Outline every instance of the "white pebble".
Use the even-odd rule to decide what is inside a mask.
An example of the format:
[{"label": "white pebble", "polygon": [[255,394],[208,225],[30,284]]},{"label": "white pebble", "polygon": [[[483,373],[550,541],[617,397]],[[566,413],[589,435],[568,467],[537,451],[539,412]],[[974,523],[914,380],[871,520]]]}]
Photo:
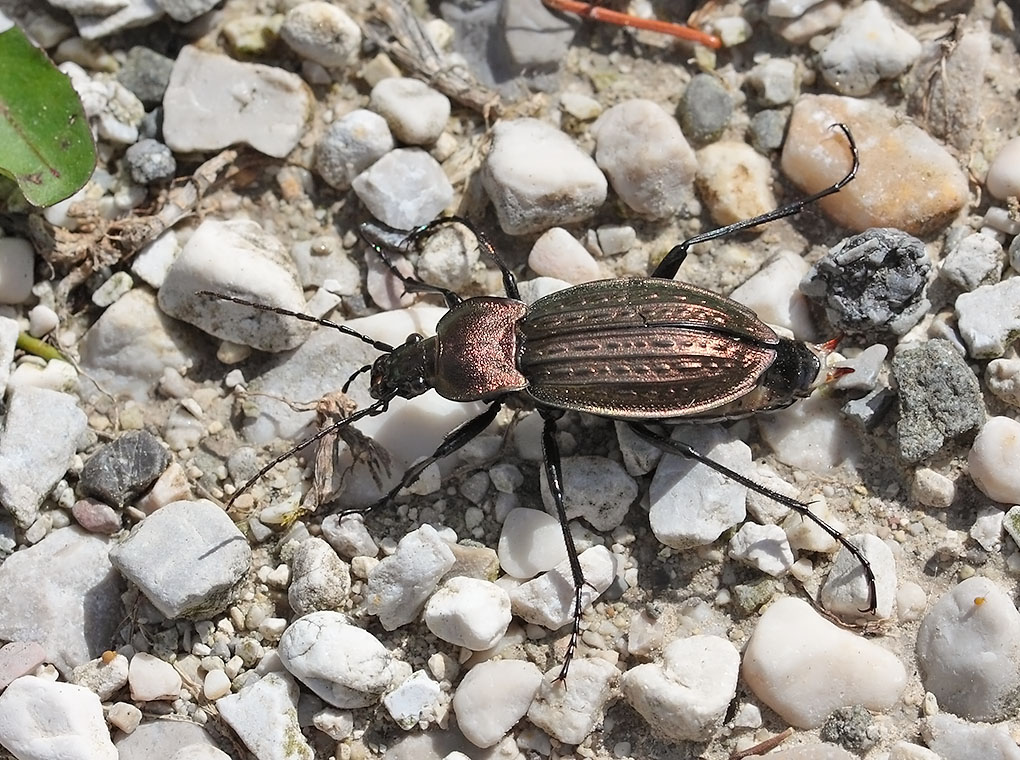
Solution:
[{"label": "white pebble", "polygon": [[871,534],[849,535],[848,540],[859,548],[869,562],[875,578],[876,596],[876,611],[872,613],[862,612],[869,608],[870,592],[862,564],[845,546],[840,549],[820,593],[822,607],[848,621],[875,619],[884,620],[890,618],[893,613],[897,584],[895,561],[891,550],[886,542]]},{"label": "white pebble", "polygon": [[765,323],[790,329],[798,339],[806,340],[814,337],[815,326],[808,301],[799,288],[801,281],[811,268],[804,259],[791,251],[784,249],[777,253],[757,272],[730,293],[730,298],[752,309]]},{"label": "white pebble", "polygon": [[[791,512],[783,522],[783,528],[790,540],[791,546],[796,550],[823,553],[830,553],[836,551],[839,546],[839,542],[813,520],[803,515],[799,512]],[[845,528],[832,511],[824,498],[816,497],[808,502],[809,511],[839,532]]]},{"label": "white pebble", "polygon": [[29,311],[29,333],[35,337],[41,337],[51,332],[59,326],[59,316],[50,308],[42,304],[38,304]]},{"label": "white pebble", "polygon": [[771,161],[746,143],[731,141],[720,141],[709,144],[697,152],[698,167],[697,186],[713,220],[719,225],[726,225],[753,217],[773,210],[777,205],[772,189]]},{"label": "white pebble", "polygon": [[537,119],[526,118],[498,122],[492,129],[493,141],[484,165],[482,180],[486,191],[494,205],[501,228],[508,234],[517,235],[543,231],[551,227],[585,220],[593,216],[606,199],[608,185],[606,179],[593,160],[564,133]]},{"label": "white pebble", "polygon": [[1020,422],[1008,417],[992,417],[980,428],[968,455],[968,463],[971,478],[984,494],[995,501],[1008,504],[1020,504],[1020,469],[1015,465],[1020,459]]},{"label": "white pebble", "polygon": [[942,474],[930,468],[923,467],[915,470],[912,488],[913,496],[922,504],[929,507],[945,508],[951,505],[955,497],[956,490],[954,481]]},{"label": "white pebble", "polygon": [[896,599],[896,610],[899,620],[907,622],[919,619],[925,611],[927,604],[927,594],[919,585],[911,581],[903,581],[897,590]]},{"label": "white pebble", "polygon": [[22,760],[57,760],[68,757],[84,760],[116,760],[118,755],[103,717],[102,705],[96,695],[84,687],[32,676],[24,676],[13,681],[0,695],[0,745]]},{"label": "white pebble", "polygon": [[829,85],[844,95],[861,96],[870,92],[880,80],[898,77],[921,56],[921,44],[908,32],[893,22],[881,4],[875,0],[868,0],[847,13],[832,39],[819,54],[819,64],[822,76]]},{"label": "white pebble", "polygon": [[406,77],[394,77],[381,80],[372,89],[370,97],[370,108],[385,118],[395,138],[404,144],[426,146],[434,144],[446,127],[451,108],[449,98],[419,80]]},{"label": "white pebble", "polygon": [[978,514],[969,531],[970,537],[974,540],[984,549],[989,552],[999,552],[1002,548],[1002,541],[1003,525],[1005,514],[999,509],[992,506],[980,507]]},{"label": "white pebble", "polygon": [[13,237],[0,237],[0,304],[16,304],[23,303],[31,296],[34,279],[34,249],[27,240]]},{"label": "white pebble", "polygon": [[259,760],[314,760],[315,754],[303,736],[298,721],[298,707],[299,689],[294,680],[282,673],[272,672],[235,693],[217,700],[216,707],[221,717]]},{"label": "white pebble", "polygon": [[148,653],[140,652],[131,657],[128,673],[128,679],[132,700],[139,701],[173,700],[179,698],[183,680],[171,664]]},{"label": "white pebble", "polygon": [[865,639],[838,627],[819,615],[807,602],[791,597],[784,597],[771,604],[761,617],[745,649],[742,673],[745,681],[755,695],[790,724],[802,728],[818,728],[835,708],[859,704],[875,712],[886,711],[897,703],[906,684],[906,670],[896,656],[874,641]]},{"label": "white pebble", "polygon": [[227,673],[221,669],[215,669],[208,672],[205,677],[203,683],[203,693],[207,700],[216,700],[230,693],[231,689],[231,680]]},{"label": "white pebble", "polygon": [[617,668],[603,658],[573,658],[566,679],[557,680],[562,668],[557,666],[546,672],[542,684],[528,710],[529,721],[555,739],[565,744],[581,744],[588,736],[602,717],[603,710],[611,694],[611,687],[618,674]]},{"label": "white pebble", "polygon": [[428,599],[424,613],[425,623],[431,632],[444,641],[476,651],[481,651],[491,648],[503,637],[511,621],[510,598],[503,589],[490,581],[456,575],[448,580]]},{"label": "white pebble", "polygon": [[656,732],[674,741],[705,741],[712,738],[722,725],[728,707],[735,695],[741,657],[731,642],[718,636],[696,635],[672,641],[663,651],[663,664],[648,663],[636,666],[625,672],[621,680],[621,689],[626,700],[649,724]]},{"label": "white pebble", "polygon": [[952,246],[942,263],[939,275],[958,287],[966,291],[972,290],[983,284],[992,284],[999,281],[1006,256],[1001,243],[991,236],[980,233],[971,233]]},{"label": "white pebble", "polygon": [[400,540],[394,553],[380,561],[371,572],[364,593],[368,613],[379,617],[384,630],[393,630],[416,619],[440,580],[455,563],[456,559],[448,544],[431,525],[426,524],[406,535]]},{"label": "white pebble", "polygon": [[1013,277],[991,285],[984,285],[958,296],[954,304],[960,334],[967,347],[968,354],[974,359],[993,359],[1003,355],[1020,329],[1020,310],[1016,309],[1016,304],[1020,302],[1020,277]]},{"label": "white pebble", "polygon": [[311,1],[298,4],[287,13],[280,29],[280,35],[290,48],[302,57],[328,68],[343,65],[352,59],[360,50],[362,35],[360,27],[345,11],[328,2]]},{"label": "white pebble", "polygon": [[431,220],[440,214],[453,200],[453,188],[439,163],[427,153],[418,148],[403,148],[390,151],[352,181],[353,190],[375,218],[396,229],[412,229]]},{"label": "white pebble", "polygon": [[827,474],[848,458],[852,460],[859,451],[858,438],[846,422],[838,402],[821,394],[816,394],[801,400],[789,407],[757,418],[759,429],[764,439],[780,461],[797,469]]},{"label": "white pebble", "polygon": [[743,524],[730,541],[728,551],[730,557],[748,565],[755,567],[773,577],[779,577],[789,572],[795,561],[786,533],[777,524],[760,525],[748,522]]},{"label": "white pebble", "polygon": [[[559,629],[572,620],[574,603],[574,586],[568,562],[563,561],[553,569],[528,582],[523,583],[510,591],[512,612],[528,622],[553,630]],[[581,610],[585,609],[610,586],[616,575],[616,559],[605,546],[595,546],[581,552],[579,559],[585,582],[581,592]]]},{"label": "white pebble", "polygon": [[501,568],[508,574],[516,578],[526,579],[551,569],[567,558],[561,527],[557,518],[543,511],[518,507],[509,512],[503,524],[498,542],[498,555]]},{"label": "white pebble", "polygon": [[330,186],[342,190],[349,188],[354,178],[394,148],[394,140],[386,121],[379,115],[366,109],[356,109],[331,124],[317,144],[315,152],[315,170]]},{"label": "white pebble", "polygon": [[588,121],[597,118],[602,112],[602,106],[597,100],[582,93],[570,92],[562,92],[559,97],[560,108],[573,117],[582,121]]},{"label": "white pebble", "polygon": [[293,260],[279,239],[251,220],[221,221],[207,218],[195,231],[173,263],[158,294],[159,307],[164,313],[194,325],[215,337],[266,351],[277,352],[294,348],[305,341],[311,330],[305,323],[280,314],[272,313],[198,294],[202,290],[238,296],[266,305],[302,312],[306,304]]},{"label": "white pebble", "polygon": [[997,199],[1006,200],[1011,197],[1020,196],[1020,137],[1014,137],[1001,148],[992,161],[987,174],[985,183],[990,194]]},{"label": "white pebble", "polygon": [[[603,457],[587,456],[562,457],[562,474],[563,500],[568,521],[581,517],[596,530],[604,532],[613,530],[621,524],[630,507],[638,497],[639,489],[637,482],[629,475],[621,464]],[[555,511],[555,504],[549,491],[544,468],[540,472],[542,497],[546,508],[551,513]]]},{"label": "white pebble", "polygon": [[331,611],[320,611],[299,618],[290,625],[280,638],[278,652],[284,667],[326,702],[340,708],[364,707],[375,703],[392,682],[394,676],[392,655],[370,632],[349,623],[346,617],[340,613]]},{"label": "white pebble", "polygon": [[532,247],[528,259],[528,266],[537,274],[541,276],[554,277],[572,284],[578,284],[599,279],[603,276],[599,265],[582,244],[567,231],[560,227],[554,227],[541,235]]},{"label": "white pebble", "polygon": [[92,294],[92,302],[101,308],[106,308],[121,298],[134,287],[134,281],[130,274],[124,271],[119,271],[114,273],[99,286]]},{"label": "white pebble", "polygon": [[605,171],[621,200],[637,213],[654,218],[662,218],[676,214],[689,207],[694,200],[693,183],[698,164],[693,151],[687,142],[676,119],[654,101],[635,99],[614,106],[601,115],[590,130],[596,139],[595,159],[601,169]]},{"label": "white pebble", "polygon": [[985,372],[985,382],[989,390],[1002,401],[1014,407],[1020,407],[1020,359],[996,359],[988,363]]},{"label": "white pebble", "polygon": [[442,691],[439,683],[433,680],[422,670],[418,670],[382,698],[382,703],[393,720],[404,730],[409,730],[419,725],[434,722],[439,716],[442,698]]},{"label": "white pebble", "polygon": [[[741,522],[745,516],[745,487],[729,478],[700,463],[679,456],[664,456],[658,466],[649,487],[649,520],[653,533],[660,542],[677,549],[683,549],[710,544],[725,531]],[[739,473],[745,473],[750,469],[751,453],[747,445],[719,426],[679,426],[673,433],[673,438],[689,444],[703,454]]]},{"label": "white pebble", "polygon": [[458,728],[469,741],[481,748],[494,746],[526,713],[543,681],[542,672],[533,663],[516,660],[502,660],[482,662],[469,670],[458,686],[452,701],[453,709],[457,717]]},{"label": "white pebble", "polygon": [[958,760],[969,760],[974,757],[983,760],[1016,760],[1020,755],[1016,742],[1004,726],[996,726],[963,720],[949,713],[943,712],[929,717],[921,723],[921,734],[925,742],[939,759]]},{"label": "white pebble", "polygon": [[142,718],[142,713],[140,709],[134,705],[123,702],[116,702],[110,706],[107,712],[107,723],[128,734],[132,733],[140,725]]},{"label": "white pebble", "polygon": [[342,517],[338,515],[331,515],[323,520],[322,525],[323,536],[338,554],[343,558],[350,560],[357,556],[366,557],[375,557],[379,550],[376,543],[367,529],[361,516],[353,515]]},{"label": "white pebble", "polygon": [[922,621],[917,638],[917,656],[925,689],[936,696],[941,707],[969,720],[995,722],[1011,717],[1015,712],[1015,696],[1020,686],[1020,615],[1010,598],[989,579],[975,576],[959,583],[934,604]]},{"label": "white pebble", "polygon": [[161,287],[168,271],[174,259],[178,255],[181,248],[176,232],[170,229],[161,234],[154,240],[143,247],[131,262],[131,272],[155,289]]}]

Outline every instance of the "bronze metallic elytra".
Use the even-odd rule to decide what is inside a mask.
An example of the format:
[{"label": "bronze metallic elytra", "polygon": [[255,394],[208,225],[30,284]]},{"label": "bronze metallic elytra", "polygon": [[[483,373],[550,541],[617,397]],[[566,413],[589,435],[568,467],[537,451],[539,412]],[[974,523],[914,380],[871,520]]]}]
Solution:
[{"label": "bronze metallic elytra", "polygon": [[501,270],[506,296],[463,299],[451,291],[402,274],[391,264],[385,249],[362,228],[362,234],[408,291],[443,295],[449,308],[431,338],[413,335],[396,348],[329,321],[203,290],[206,295],[332,327],[374,346],[384,354],[350,378],[344,388],[363,372],[370,371],[373,404],[324,429],[268,464],[232,496],[232,501],[278,463],[304,447],[364,417],[382,414],[395,397],[412,398],[432,389],[451,401],[488,401],[484,412],[450,432],[432,455],[413,465],[383,498],[366,508],[347,512],[367,512],[393,499],[432,463],[462,447],[489,426],[504,403],[513,398],[536,408],[544,420],[542,439],[545,471],[562,529],[574,586],[573,625],[559,678],[565,678],[579,635],[584,579],[564,509],[561,460],[556,440],[556,421],[567,409],[625,421],[637,435],[663,451],[699,461],[741,484],[791,508],[817,524],[850,551],[863,567],[869,591],[869,612],[877,608],[874,572],[858,547],[807,509],[808,505],[763,487],[648,425],[681,421],[726,420],[784,407],[808,395],[824,378],[822,355],[831,345],[819,347],[780,337],[745,306],[704,289],[673,280],[690,246],[798,213],[808,204],[838,191],[854,178],[860,162],[850,130],[840,123],[852,156],[852,167],[844,177],[830,187],[775,211],[692,237],[670,250],[649,278],[598,281],[570,287],[526,305],[521,299],[515,278],[480,231],[463,218],[442,218],[411,232],[407,239],[416,243],[440,225],[464,224]]}]

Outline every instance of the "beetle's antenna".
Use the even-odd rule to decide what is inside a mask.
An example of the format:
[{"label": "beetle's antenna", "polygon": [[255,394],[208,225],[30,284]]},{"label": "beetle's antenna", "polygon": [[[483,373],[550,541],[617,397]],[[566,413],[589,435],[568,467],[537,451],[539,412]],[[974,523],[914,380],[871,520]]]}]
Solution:
[{"label": "beetle's antenna", "polygon": [[737,232],[797,214],[806,206],[834,193],[838,192],[856,176],[860,163],[859,152],[849,126],[844,123],[835,123],[830,128],[839,128],[847,139],[852,158],[852,165],[845,176],[833,184],[817,192],[769,212],[694,236],[673,247],[663,258],[652,273],[652,277],[659,278],[673,279],[687,255],[689,248],[693,245],[733,234]]},{"label": "beetle's antenna", "polygon": [[363,418],[380,414],[386,411],[389,404],[396,394],[392,394],[379,400],[367,407],[318,431],[313,435],[299,442],[286,452],[276,457],[261,469],[230,496],[226,503],[228,509],[232,506],[236,499],[257,482],[277,465],[292,456],[305,447]]},{"label": "beetle's antenna", "polygon": [[343,385],[341,389],[341,392],[346,394],[350,387],[357,377],[371,370],[373,365],[369,364],[361,367],[352,374]]},{"label": "beetle's antenna", "polygon": [[335,329],[342,333],[356,338],[378,350],[386,353],[390,353],[395,349],[387,343],[373,339],[349,327],[331,321],[305,314],[228,295],[200,289],[196,294],[210,297],[243,305],[264,311],[280,314]]}]

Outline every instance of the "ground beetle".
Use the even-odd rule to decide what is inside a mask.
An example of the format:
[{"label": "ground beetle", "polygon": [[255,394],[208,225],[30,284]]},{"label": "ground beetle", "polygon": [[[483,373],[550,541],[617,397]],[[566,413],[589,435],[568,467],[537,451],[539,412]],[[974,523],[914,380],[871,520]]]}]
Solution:
[{"label": "ground beetle", "polygon": [[449,433],[433,454],[412,466],[386,496],[360,512],[366,512],[389,501],[418,478],[427,466],[460,448],[487,428],[511,396],[537,409],[544,421],[542,440],[545,471],[561,525],[575,589],[572,629],[560,676],[564,679],[578,640],[584,579],[564,509],[560,453],[556,441],[556,420],[568,409],[625,421],[637,435],[665,452],[692,458],[810,518],[845,547],[861,562],[869,588],[869,612],[876,608],[875,578],[867,560],[853,543],[809,511],[807,505],[766,488],[649,427],[649,423],[729,419],[786,406],[810,394],[825,371],[820,357],[830,345],[818,347],[778,336],[747,307],[706,290],[673,279],[691,246],[795,214],[808,204],[836,192],[853,179],[859,166],[858,152],[849,128],[840,123],[852,156],[851,170],[833,186],[771,212],[695,236],[670,249],[649,278],[594,281],[549,294],[529,306],[520,299],[515,277],[480,231],[461,217],[443,217],[411,232],[408,241],[417,241],[439,226],[460,223],[472,231],[481,247],[501,269],[506,296],[462,299],[451,291],[399,273],[380,244],[362,234],[408,291],[443,295],[449,310],[438,324],[434,338],[411,334],[399,347],[373,340],[343,325],[203,290],[201,294],[330,326],[374,346],[384,354],[349,379],[344,389],[362,372],[371,372],[372,404],[327,427],[268,464],[233,495],[231,501],[276,465],[302,448],[362,418],[383,413],[394,397],[413,398],[432,389],[451,401],[488,401],[485,411]]}]

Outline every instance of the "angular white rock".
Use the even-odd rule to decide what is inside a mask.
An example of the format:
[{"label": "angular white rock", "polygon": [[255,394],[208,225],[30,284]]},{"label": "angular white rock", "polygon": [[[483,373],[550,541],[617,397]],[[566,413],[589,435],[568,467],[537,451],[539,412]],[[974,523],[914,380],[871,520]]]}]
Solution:
[{"label": "angular white rock", "polygon": [[491,648],[503,637],[512,619],[510,599],[504,589],[489,581],[462,576],[454,576],[443,583],[427,602],[424,612],[424,621],[431,632],[444,641],[476,651],[481,651]]},{"label": "angular white rock", "polygon": [[260,64],[237,62],[226,56],[205,52],[188,44],[178,53],[163,100],[164,112],[163,132],[166,144],[175,152],[196,152],[218,150],[239,142],[245,143],[270,156],[282,158],[294,148],[304,133],[312,102],[311,93],[299,76],[279,68]]},{"label": "angular white rock", "polygon": [[[653,533],[660,542],[677,549],[684,549],[712,543],[725,531],[742,521],[745,516],[745,487],[702,464],[677,456],[663,456],[649,487],[649,520]],[[676,428],[671,437],[686,443],[717,462],[739,473],[745,473],[750,469],[751,455],[749,447],[718,426],[685,426]]]},{"label": "angular white rock", "polygon": [[[574,601],[574,587],[568,562],[564,561],[551,570],[532,580],[513,588],[510,592],[512,612],[531,623],[555,630],[565,625],[572,620]],[[616,559],[605,546],[594,546],[581,553],[579,559],[585,582],[581,592],[581,610],[585,609],[611,585],[616,575]]]},{"label": "angular white rock", "polygon": [[922,723],[921,733],[927,745],[934,750],[937,760],[969,760],[973,758],[983,760],[1020,760],[1020,749],[1005,726],[998,726],[962,720],[948,713],[939,713],[928,718]]},{"label": "angular white rock", "polygon": [[47,659],[66,677],[70,677],[73,670],[108,648],[124,612],[120,597],[124,585],[109,559],[110,541],[106,537],[87,533],[76,527],[67,527],[52,532],[35,545],[19,550],[0,563],[0,639],[11,641],[36,641],[44,647]]},{"label": "angular white rock", "polygon": [[533,663],[516,660],[499,660],[480,663],[468,671],[457,688],[452,703],[459,729],[469,741],[481,748],[494,746],[527,712],[543,680],[542,673]]},{"label": "angular white rock", "polygon": [[656,732],[674,741],[705,741],[712,738],[722,725],[728,707],[735,695],[740,662],[740,656],[733,644],[718,636],[696,635],[672,641],[663,651],[663,664],[648,663],[636,666],[625,672],[621,679],[621,689],[627,702],[640,713]]},{"label": "angular white rock", "polygon": [[959,583],[932,606],[922,621],[917,638],[917,655],[925,688],[936,696],[941,707],[969,720],[997,722],[1013,715],[1020,686],[1020,614],[1008,596],[989,579],[974,576]]},{"label": "angular white rock", "polygon": [[[782,526],[790,540],[791,546],[796,550],[824,553],[835,552],[839,546],[839,542],[815,521],[798,512],[791,512],[784,520]],[[838,531],[843,531],[844,526],[829,507],[827,501],[820,497],[815,497],[808,502],[809,511]]]},{"label": "angular white rock", "polygon": [[301,733],[297,710],[299,691],[297,684],[289,677],[284,674],[273,672],[238,692],[219,699],[215,704],[220,715],[259,760],[314,760],[315,754]]},{"label": "angular white rock", "polygon": [[809,340],[815,337],[816,330],[807,299],[799,289],[800,282],[811,268],[805,260],[790,250],[784,249],[777,253],[756,273],[730,293],[730,298],[752,309],[765,323],[790,329],[799,340]]},{"label": "angular white rock", "polygon": [[[638,484],[622,465],[605,457],[587,456],[576,456],[562,458],[563,499],[568,521],[581,517],[597,531],[608,532],[619,526],[639,494]],[[544,468],[540,468],[541,492],[546,509],[551,513],[555,513],[555,504],[549,491]]]},{"label": "angular white rock", "polygon": [[971,479],[985,495],[999,503],[1020,504],[1020,469],[1015,465],[1020,459],[1020,422],[1008,417],[992,417],[981,427],[967,456]]},{"label": "angular white rock", "polygon": [[175,700],[181,695],[182,679],[172,664],[145,652],[138,652],[130,660],[128,678],[132,700],[138,701]]},{"label": "angular white rock", "polygon": [[208,500],[201,499],[194,501],[178,501],[167,505],[148,516],[118,545],[110,553],[110,559],[123,575],[137,585],[153,605],[168,618],[211,615],[226,609],[232,600],[236,585],[250,568],[252,552],[244,536],[223,509]]},{"label": "angular white rock", "polygon": [[329,704],[345,709],[368,706],[375,703],[392,682],[394,675],[393,656],[371,633],[349,623],[346,617],[339,612],[321,611],[300,617],[285,630],[280,640],[278,651],[281,660],[286,669]]},{"label": "angular white rock", "polygon": [[393,720],[403,729],[409,730],[422,723],[429,723],[435,721],[439,714],[443,696],[440,684],[433,680],[422,670],[418,670],[382,698],[382,703]]},{"label": "angular white rock", "polygon": [[756,696],[788,722],[800,728],[814,728],[820,726],[834,709],[858,704],[877,712],[888,710],[897,702],[906,685],[906,670],[896,656],[878,644],[839,628],[819,615],[810,605],[799,599],[784,597],[771,604],[760,619],[745,648],[742,672],[744,680]]},{"label": "angular white rock", "polygon": [[440,580],[455,563],[455,556],[447,543],[432,526],[427,524],[401,538],[393,554],[379,562],[369,576],[364,593],[367,613],[379,616],[380,622],[385,630],[393,630],[416,619]]},{"label": "angular white rock", "polygon": [[828,84],[844,95],[861,96],[870,92],[880,80],[898,77],[920,57],[922,50],[921,44],[911,34],[891,20],[882,5],[876,0],[868,0],[847,13],[832,39],[819,53],[819,64],[822,75]]},{"label": "angular white rock", "polygon": [[599,279],[604,276],[598,263],[581,243],[562,227],[553,227],[542,234],[534,244],[529,254],[528,261],[529,268],[540,276],[554,277],[574,285]]},{"label": "angular white rock", "polygon": [[8,511],[23,529],[34,523],[44,499],[66,472],[87,431],[87,419],[75,396],[42,388],[24,387],[14,389],[9,399],[0,437],[0,505]]},{"label": "angular white rock", "polygon": [[1020,407],[1020,359],[995,359],[987,365],[985,373],[985,382],[989,390],[1002,401],[1014,407]]},{"label": "angular white rock", "polygon": [[991,285],[983,285],[971,291],[958,296],[954,305],[960,333],[971,357],[977,359],[992,359],[1003,355],[1020,328],[1020,278],[1012,277]]},{"label": "angular white rock", "polygon": [[453,201],[453,188],[439,163],[427,153],[418,148],[400,148],[389,152],[352,180],[354,192],[375,218],[396,229],[411,229],[432,220]]},{"label": "angular white rock", "polygon": [[773,577],[779,577],[789,572],[795,561],[788,537],[781,527],[772,524],[762,525],[746,522],[730,540],[728,551],[730,557],[751,566],[755,567]]},{"label": "angular white rock", "polygon": [[221,221],[208,218],[198,227],[171,266],[158,295],[159,306],[165,313],[189,323],[218,338],[265,351],[276,352],[292,349],[301,344],[311,331],[307,323],[284,315],[197,294],[201,290],[237,296],[255,302],[293,311],[304,312],[306,304],[293,259],[280,241],[252,220]]},{"label": "angular white rock", "polygon": [[396,140],[409,145],[427,146],[435,143],[446,127],[451,108],[450,101],[446,96],[419,80],[407,77],[389,77],[379,81],[372,89],[369,104],[372,110],[384,117]]},{"label": "angular white rock", "polygon": [[790,407],[757,417],[758,425],[764,439],[782,462],[798,469],[821,473],[827,473],[847,459],[855,461],[860,449],[858,440],[845,421],[839,405],[835,400],[817,394],[798,401]]},{"label": "angular white rock", "polygon": [[290,560],[292,576],[288,589],[288,599],[291,608],[298,616],[320,610],[341,608],[350,591],[350,574],[348,566],[341,560],[328,542],[320,538],[314,537],[303,540]]},{"label": "angular white rock", "polygon": [[501,568],[509,575],[521,579],[527,579],[554,567],[566,559],[566,550],[561,527],[557,519],[548,513],[536,509],[518,508],[510,511],[504,521],[498,542],[497,550]]},{"label": "angular white rock", "polygon": [[897,581],[895,562],[892,551],[884,540],[870,534],[849,535],[848,540],[860,549],[869,562],[875,577],[876,595],[876,609],[874,613],[861,612],[869,608],[870,594],[863,567],[845,546],[841,548],[821,589],[820,598],[823,607],[844,619],[854,621],[861,619],[888,619],[892,616],[896,597]]},{"label": "angular white rock", "polygon": [[21,760],[61,760],[68,757],[77,760],[117,760],[118,752],[110,738],[99,698],[85,687],[53,681],[33,676],[24,676],[13,681],[0,695],[0,744]]},{"label": "angular white rock", "polygon": [[568,675],[564,681],[558,680],[562,667],[557,666],[545,673],[543,681],[528,710],[528,720],[561,743],[576,745],[582,743],[602,718],[605,705],[611,695],[611,687],[619,672],[616,667],[607,661],[599,658],[575,658],[571,661]]},{"label": "angular white rock", "polygon": [[17,341],[20,330],[20,326],[17,320],[6,317],[0,316],[0,394],[6,394],[11,368],[13,364]]},{"label": "angular white rock", "polygon": [[661,218],[677,214],[695,202],[693,182],[699,164],[676,119],[655,102],[649,100],[633,99],[614,106],[601,115],[591,129],[596,141],[595,161],[605,171],[621,200],[637,213],[655,218]]},{"label": "angular white rock", "polygon": [[526,118],[500,121],[492,128],[493,141],[483,169],[482,182],[495,208],[501,228],[508,234],[517,235],[543,231],[551,227],[585,220],[593,216],[606,199],[608,185],[605,177],[593,160],[564,133],[537,119]]}]

